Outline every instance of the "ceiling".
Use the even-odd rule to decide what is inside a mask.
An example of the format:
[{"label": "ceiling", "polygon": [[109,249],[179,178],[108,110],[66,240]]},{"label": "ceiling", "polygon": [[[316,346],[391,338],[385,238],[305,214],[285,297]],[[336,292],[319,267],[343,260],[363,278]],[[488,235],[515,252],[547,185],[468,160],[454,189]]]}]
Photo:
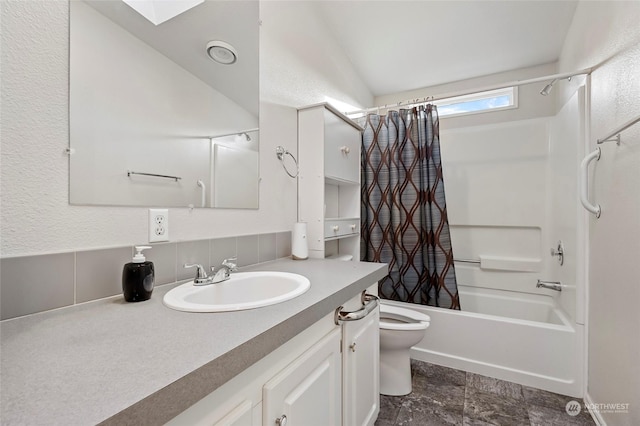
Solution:
[{"label": "ceiling", "polygon": [[374,96],[379,96],[411,90],[557,61],[578,1],[512,0],[490,1],[477,0],[473,1],[405,1],[401,0],[387,1],[325,1],[316,3],[320,13]]},{"label": "ceiling", "polygon": [[[575,0],[445,0],[320,0],[309,2],[336,40],[327,46],[341,46],[361,79],[374,96],[392,94],[557,61],[577,4]],[[119,1],[85,0],[93,7],[212,86],[256,116],[258,112],[258,9],[255,1],[208,1],[156,27]],[[232,66],[218,65],[206,57],[205,48],[207,41],[217,39],[229,42],[239,50],[239,61]],[[296,37],[295,31],[286,37]],[[297,3],[284,1],[284,5]],[[331,53],[317,51],[319,55]]]}]

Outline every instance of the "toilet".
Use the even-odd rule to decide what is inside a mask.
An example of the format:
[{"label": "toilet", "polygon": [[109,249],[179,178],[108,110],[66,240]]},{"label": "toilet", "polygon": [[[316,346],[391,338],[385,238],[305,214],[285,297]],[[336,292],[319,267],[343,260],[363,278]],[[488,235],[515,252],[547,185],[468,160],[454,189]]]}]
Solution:
[{"label": "toilet", "polygon": [[425,336],[425,331],[430,323],[430,316],[410,309],[390,305],[381,301],[380,308],[380,393],[384,395],[396,396],[407,395],[412,391],[410,359],[410,348],[420,342]]}]

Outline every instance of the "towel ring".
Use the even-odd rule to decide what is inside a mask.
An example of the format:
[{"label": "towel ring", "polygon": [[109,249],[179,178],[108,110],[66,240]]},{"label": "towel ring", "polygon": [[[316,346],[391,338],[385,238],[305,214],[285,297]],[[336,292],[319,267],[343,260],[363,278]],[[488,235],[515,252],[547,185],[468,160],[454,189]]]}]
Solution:
[{"label": "towel ring", "polygon": [[[278,146],[277,148],[276,146],[276,154],[278,159],[280,160],[285,171],[291,178],[295,178],[298,176],[299,172],[299,168],[297,159],[288,151],[283,147],[282,146]],[[284,155],[289,155],[293,160],[296,166],[296,170],[295,174],[293,174],[288,170],[284,161]]]}]

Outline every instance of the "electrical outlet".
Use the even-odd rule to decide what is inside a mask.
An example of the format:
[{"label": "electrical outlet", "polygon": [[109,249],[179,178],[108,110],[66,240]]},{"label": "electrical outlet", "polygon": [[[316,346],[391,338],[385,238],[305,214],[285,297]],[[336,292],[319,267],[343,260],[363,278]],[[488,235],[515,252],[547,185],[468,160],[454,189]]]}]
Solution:
[{"label": "electrical outlet", "polygon": [[168,209],[149,209],[149,242],[160,242],[169,241],[169,232]]}]

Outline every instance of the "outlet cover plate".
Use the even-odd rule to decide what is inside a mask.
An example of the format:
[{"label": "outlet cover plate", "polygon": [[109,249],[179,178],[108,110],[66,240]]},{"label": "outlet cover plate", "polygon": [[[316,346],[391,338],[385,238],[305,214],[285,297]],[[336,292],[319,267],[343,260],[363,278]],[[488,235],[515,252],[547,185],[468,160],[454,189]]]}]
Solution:
[{"label": "outlet cover plate", "polygon": [[169,226],[168,209],[149,209],[149,242],[162,242],[169,241]]}]

